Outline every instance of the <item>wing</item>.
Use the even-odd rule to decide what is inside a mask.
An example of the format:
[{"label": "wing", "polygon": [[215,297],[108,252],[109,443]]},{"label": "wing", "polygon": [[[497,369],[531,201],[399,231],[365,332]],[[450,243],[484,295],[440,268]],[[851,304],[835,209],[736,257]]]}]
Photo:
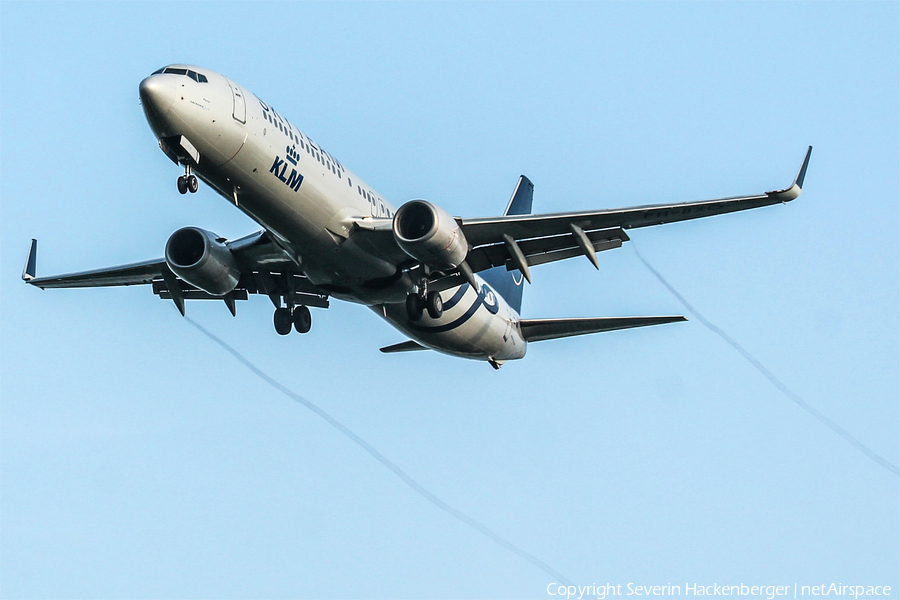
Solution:
[{"label": "wing", "polygon": [[22,278],[28,283],[42,289],[142,285],[150,285],[154,294],[164,299],[172,299],[183,315],[185,299],[211,299],[224,300],[230,311],[235,315],[235,300],[247,300],[250,294],[266,294],[278,308],[282,298],[286,299],[293,295],[293,304],[325,308],[329,305],[327,293],[318,288],[307,279],[285,251],[275,244],[266,232],[262,231],[227,243],[242,271],[237,288],[223,296],[215,296],[197,288],[173,274],[163,258],[107,268],[47,277],[36,277],[37,240],[32,241]]},{"label": "wing", "polygon": [[[449,273],[438,272],[428,281],[429,289],[441,290],[469,279],[472,273],[503,265],[508,270],[519,269],[530,282],[529,266],[585,255],[598,268],[596,252],[620,247],[629,239],[626,229],[664,224],[789,202],[800,195],[812,151],[811,145],[807,151],[798,174],[789,188],[758,194],[683,203],[649,205],[619,209],[549,214],[514,214],[485,218],[456,218],[470,247],[464,265]],[[392,234],[392,219],[367,217],[352,220],[350,240],[370,252],[403,267],[416,263],[400,249]],[[529,207],[531,184],[523,175],[518,182],[511,204],[521,189],[525,189]]]},{"label": "wing", "polygon": [[740,196],[685,203],[649,205],[611,210],[531,215],[512,215],[488,218],[458,219],[471,249],[466,261],[475,272],[504,264],[508,270],[518,269],[528,276],[526,267],[584,254],[597,267],[595,252],[619,247],[629,239],[624,229],[658,225],[761,207],[791,201],[800,195],[812,150],[810,145],[799,171],[791,186],[785,189],[748,196]]}]

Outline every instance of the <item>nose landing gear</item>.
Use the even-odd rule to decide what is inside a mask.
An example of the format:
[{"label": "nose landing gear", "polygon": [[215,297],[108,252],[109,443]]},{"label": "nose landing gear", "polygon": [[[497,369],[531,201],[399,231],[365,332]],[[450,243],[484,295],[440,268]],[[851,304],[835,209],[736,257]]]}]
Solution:
[{"label": "nose landing gear", "polygon": [[190,165],[185,165],[185,175],[177,177],[177,188],[180,194],[185,194],[188,192],[193,193],[198,192],[199,184],[196,176],[192,174]]}]

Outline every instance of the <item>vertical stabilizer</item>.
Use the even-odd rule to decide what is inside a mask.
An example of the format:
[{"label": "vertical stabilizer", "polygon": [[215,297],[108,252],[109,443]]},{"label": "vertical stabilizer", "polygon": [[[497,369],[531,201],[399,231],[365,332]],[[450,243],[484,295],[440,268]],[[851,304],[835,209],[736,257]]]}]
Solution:
[{"label": "vertical stabilizer", "polygon": [[[517,312],[521,312],[524,276],[519,270],[510,271],[504,266],[498,266],[485,271],[480,274],[490,287],[503,296],[507,303]],[[526,176],[521,175],[503,216],[530,214],[532,210],[533,194],[534,185]]]}]

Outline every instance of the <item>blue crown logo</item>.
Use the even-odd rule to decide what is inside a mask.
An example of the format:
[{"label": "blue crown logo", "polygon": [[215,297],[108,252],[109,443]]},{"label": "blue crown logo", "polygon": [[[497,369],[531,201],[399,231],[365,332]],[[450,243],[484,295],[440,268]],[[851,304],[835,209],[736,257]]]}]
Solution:
[{"label": "blue crown logo", "polygon": [[293,164],[297,165],[300,159],[300,155],[292,146],[287,146],[285,151],[286,153],[286,159]]}]

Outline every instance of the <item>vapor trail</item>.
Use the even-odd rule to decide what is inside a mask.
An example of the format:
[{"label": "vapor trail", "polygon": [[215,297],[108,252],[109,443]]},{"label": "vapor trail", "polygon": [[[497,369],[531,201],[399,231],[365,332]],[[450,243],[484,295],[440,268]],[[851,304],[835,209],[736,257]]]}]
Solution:
[{"label": "vapor trail", "polygon": [[413,490],[440,509],[462,522],[500,546],[520,557],[566,585],[573,585],[564,576],[536,557],[514,545],[490,529],[442,500],[418,483],[397,465],[352,431],[315,404],[289,389],[257,367],[235,349],[193,320],[185,316],[188,322],[228,352],[252,372],[267,383],[288,397],[306,407],[362,448],[374,458],[390,470]]},{"label": "vapor trail", "polygon": [[843,438],[878,464],[896,475],[900,475],[900,468],[875,453],[844,429],[813,407],[808,404],[777,378],[774,374],[730,336],[703,316],[656,270],[645,260],[632,241],[632,247],[640,260],[645,266],[679,301],[690,312],[707,328],[719,336],[737,351],[755,368],[764,376],[780,391],[787,397],[811,415]]}]

